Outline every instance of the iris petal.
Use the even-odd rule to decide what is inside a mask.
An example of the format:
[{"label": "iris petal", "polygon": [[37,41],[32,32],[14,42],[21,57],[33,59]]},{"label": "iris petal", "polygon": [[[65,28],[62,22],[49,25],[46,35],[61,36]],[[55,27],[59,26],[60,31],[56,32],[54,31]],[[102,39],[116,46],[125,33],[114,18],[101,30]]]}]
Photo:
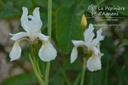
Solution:
[{"label": "iris petal", "polygon": [[85,44],[88,45],[90,44],[94,36],[93,29],[94,31],[94,28],[92,24],[89,24],[89,28],[85,30],[84,35]]},{"label": "iris petal", "polygon": [[104,39],[104,36],[100,34],[102,34],[102,29],[99,29],[97,32],[97,36],[94,40],[93,38],[92,45],[97,46],[95,45],[99,44],[100,41]]},{"label": "iris petal", "polygon": [[28,34],[25,32],[20,32],[16,34],[10,34],[12,35],[11,39],[17,41],[15,40],[19,40],[19,39],[24,37],[28,37]]},{"label": "iris petal", "polygon": [[[28,9],[25,7],[22,8],[23,12],[21,19],[21,25],[26,32],[31,35],[36,33],[41,29],[42,23],[42,22],[40,18],[39,7],[35,8],[33,12],[33,17],[32,15],[28,15]],[[28,18],[30,19],[32,20],[28,20]]]},{"label": "iris petal", "polygon": [[40,59],[46,62],[50,61],[55,59],[57,55],[57,53],[55,49],[49,41],[47,42],[43,45],[42,46],[39,51],[39,55]]},{"label": "iris petal", "polygon": [[81,46],[85,46],[85,42],[83,41],[82,41],[78,40],[80,41],[72,40],[72,43],[77,47]]},{"label": "iris petal", "polygon": [[90,57],[87,62],[87,66],[88,70],[93,72],[94,71],[100,70],[101,68],[101,62],[100,57],[94,56],[92,57]]},{"label": "iris petal", "polygon": [[26,32],[29,33],[29,29],[30,29],[27,24],[26,22],[28,22],[28,9],[26,7],[22,7],[23,13],[20,20],[21,20],[21,25]]},{"label": "iris petal", "polygon": [[71,60],[70,58],[71,62],[72,63],[76,60],[78,53],[77,48],[75,46],[72,50],[71,55]]},{"label": "iris petal", "polygon": [[19,45],[19,41],[15,42],[15,43],[9,55],[11,59],[11,61],[18,59],[21,55],[21,47]]},{"label": "iris petal", "polygon": [[40,40],[44,41],[48,41],[49,37],[41,33],[36,33],[35,37],[36,35]]}]

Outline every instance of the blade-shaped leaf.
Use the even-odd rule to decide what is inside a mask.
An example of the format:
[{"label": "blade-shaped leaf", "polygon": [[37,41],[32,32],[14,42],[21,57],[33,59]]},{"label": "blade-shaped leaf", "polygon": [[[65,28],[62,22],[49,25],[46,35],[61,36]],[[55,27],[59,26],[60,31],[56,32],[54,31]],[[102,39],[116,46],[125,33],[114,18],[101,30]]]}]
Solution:
[{"label": "blade-shaped leaf", "polygon": [[7,79],[3,82],[0,84],[1,85],[31,85],[37,82],[38,82],[34,74],[23,73],[23,74],[18,75],[11,77]]},{"label": "blade-shaped leaf", "polygon": [[118,46],[119,48],[124,46],[128,46],[128,41],[125,41],[123,42]]},{"label": "blade-shaped leaf", "polygon": [[63,8],[58,9],[56,16],[56,36],[58,44],[60,48],[63,52],[64,53],[70,53],[68,52],[72,49],[73,45],[71,41],[74,40],[83,38],[82,37],[82,30],[80,25],[80,21],[81,19],[77,17],[74,16],[74,12],[69,8],[65,7],[61,7]]}]

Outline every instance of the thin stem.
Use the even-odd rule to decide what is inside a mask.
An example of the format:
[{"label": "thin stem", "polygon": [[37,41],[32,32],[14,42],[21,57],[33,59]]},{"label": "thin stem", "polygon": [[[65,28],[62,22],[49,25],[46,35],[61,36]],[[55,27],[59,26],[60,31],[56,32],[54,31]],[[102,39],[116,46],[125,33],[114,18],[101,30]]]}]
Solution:
[{"label": "thin stem", "polygon": [[[38,47],[38,42],[34,42],[34,43],[32,43],[32,45],[31,45],[32,47],[31,47],[31,56],[29,55],[30,60],[33,68],[34,70],[35,75],[36,75],[37,79],[39,80],[40,85],[45,85],[45,84],[42,78],[42,75],[40,71],[40,68],[39,69],[38,56],[37,56],[38,55],[38,50],[37,47]],[[32,56],[32,57],[31,56]]]},{"label": "thin stem", "polygon": [[47,64],[45,74],[45,81],[46,85],[48,85],[49,74],[50,68],[50,62],[47,62]]},{"label": "thin stem", "polygon": [[52,24],[52,0],[48,0],[48,34],[51,40],[51,36]]},{"label": "thin stem", "polygon": [[84,84],[84,80],[86,69],[86,65],[85,67],[86,61],[86,59],[84,59],[83,67],[83,71],[82,72],[80,85],[86,85]]},{"label": "thin stem", "polygon": [[[48,34],[50,39],[51,39],[51,35],[52,27],[52,0],[48,0]],[[47,62],[45,74],[45,81],[46,85],[48,85],[48,81],[50,69],[50,62],[51,61]]]},{"label": "thin stem", "polygon": [[40,85],[45,85],[45,84],[41,77],[37,71],[36,67],[30,55],[29,56],[30,60],[33,68],[36,76],[39,81]]}]

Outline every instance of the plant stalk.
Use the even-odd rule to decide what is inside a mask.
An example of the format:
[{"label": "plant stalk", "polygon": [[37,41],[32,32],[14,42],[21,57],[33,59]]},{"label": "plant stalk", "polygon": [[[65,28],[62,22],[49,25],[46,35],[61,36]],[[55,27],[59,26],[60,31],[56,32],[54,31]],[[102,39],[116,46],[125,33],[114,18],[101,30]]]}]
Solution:
[{"label": "plant stalk", "polygon": [[85,67],[86,63],[86,59],[84,59],[83,66],[83,71],[82,72],[80,85],[85,85],[84,82],[85,75],[86,69],[86,65]]},{"label": "plant stalk", "polygon": [[[52,0],[48,0],[48,35],[51,41],[51,37],[52,25]],[[50,62],[51,61],[47,62],[46,66],[45,77],[45,81],[46,85],[48,85],[49,76],[50,68]]]}]

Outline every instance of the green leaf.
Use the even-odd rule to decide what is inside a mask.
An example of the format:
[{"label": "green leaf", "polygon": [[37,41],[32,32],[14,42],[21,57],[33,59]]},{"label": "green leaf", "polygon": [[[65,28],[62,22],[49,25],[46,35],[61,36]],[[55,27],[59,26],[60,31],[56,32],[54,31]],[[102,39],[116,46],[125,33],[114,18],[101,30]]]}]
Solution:
[{"label": "green leaf", "polygon": [[78,40],[82,38],[82,30],[80,25],[80,21],[81,19],[77,17],[74,16],[74,12],[69,8],[65,7],[63,7],[57,10],[56,19],[56,37],[58,44],[60,48],[63,52],[64,53],[69,53],[73,46],[72,42],[71,41],[73,40],[77,40],[78,38]]},{"label": "green leaf", "polygon": [[0,14],[0,19],[9,18],[11,18],[14,17],[12,18],[16,17],[15,18],[19,16],[19,15],[22,13],[15,9],[7,9],[9,10],[2,11]]},{"label": "green leaf", "polygon": [[80,4],[84,9],[86,11],[91,12],[88,10],[88,6],[92,4],[91,2],[86,0],[82,0]]},{"label": "green leaf", "polygon": [[1,85],[31,85],[38,82],[37,81],[37,80],[34,74],[23,73],[23,74],[18,75],[11,77],[10,77],[0,84]]},{"label": "green leaf", "polygon": [[128,46],[128,41],[125,41],[123,42],[118,46],[119,48],[124,46]]},{"label": "green leaf", "polygon": [[111,3],[112,6],[121,7],[125,7],[125,10],[119,10],[118,12],[124,15],[128,15],[128,0],[113,0]]}]

